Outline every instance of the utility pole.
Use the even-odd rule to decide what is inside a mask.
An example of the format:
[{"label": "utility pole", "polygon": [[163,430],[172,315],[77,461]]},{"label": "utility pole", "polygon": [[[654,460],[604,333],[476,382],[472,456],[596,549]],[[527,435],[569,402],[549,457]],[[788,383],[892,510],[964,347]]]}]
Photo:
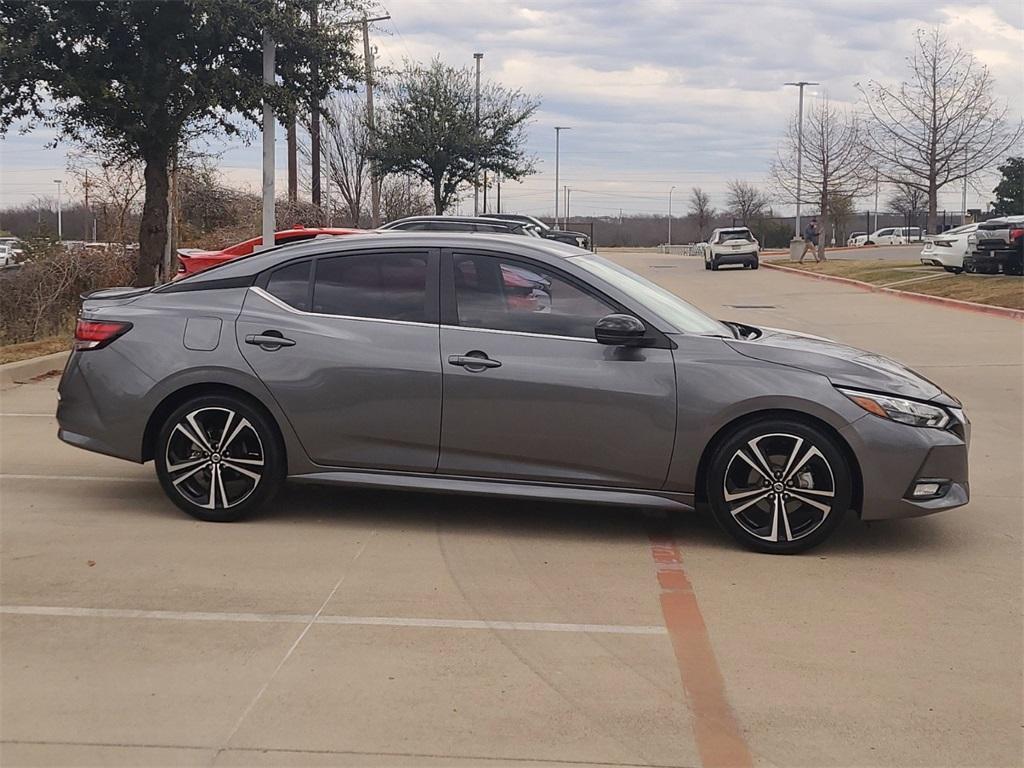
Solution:
[{"label": "utility pole", "polygon": [[90,217],[91,219],[89,204],[89,188],[90,184],[88,176],[88,169],[85,168],[83,186],[84,194],[85,216],[85,226],[84,224],[85,233],[84,240],[88,242],[90,239],[89,235],[90,225]]},{"label": "utility pole", "polygon": [[968,181],[966,173],[968,159],[967,158],[967,150],[965,146],[964,156],[965,154],[965,174],[963,183],[962,200],[962,219],[961,224],[964,225],[967,223],[967,195]]},{"label": "utility pole", "polygon": [[497,213],[501,214],[501,175],[499,171],[496,175],[496,201]]},{"label": "utility pole", "polygon": [[54,179],[57,186],[57,217],[58,237],[58,241],[62,242],[62,203],[61,190],[63,181],[59,179]]},{"label": "utility pole", "polygon": [[293,113],[288,119],[286,139],[287,147],[287,171],[288,197],[289,201],[293,203],[297,201],[297,152],[296,119]]},{"label": "utility pole", "polygon": [[[275,199],[274,195],[275,175],[275,126],[273,108],[268,100],[264,100],[262,119],[262,232],[261,249],[272,247],[274,243],[275,219]],[[269,32],[265,30],[263,34],[263,83],[271,87],[275,81],[275,44]]]},{"label": "utility pole", "polygon": [[[473,55],[475,62],[475,139],[478,146],[479,143],[480,117],[480,70],[483,53],[474,53]],[[474,195],[474,216],[479,216],[479,191],[479,150],[475,148],[474,155],[474,168],[473,173]]]},{"label": "utility pole", "polygon": [[568,186],[564,186],[564,218],[563,220],[564,224],[567,224],[569,217],[569,209],[570,189]]},{"label": "utility pole", "polygon": [[798,135],[797,179],[796,202],[795,229],[794,239],[801,238],[800,215],[801,210],[802,162],[802,153],[803,149],[802,130],[804,88],[808,85],[818,85],[818,82],[800,81],[798,82],[788,82],[784,85],[791,86],[799,86]]},{"label": "utility pole", "polygon": [[874,212],[874,228],[869,232],[869,236],[878,229],[878,210],[879,188],[879,172],[876,168],[875,181]]},{"label": "utility pole", "polygon": [[668,241],[667,239],[668,252],[671,253],[672,237],[672,194],[677,185],[671,185],[668,195]]},{"label": "utility pole", "polygon": [[[371,142],[375,141],[375,119],[373,90],[374,86],[374,60],[373,53],[369,40],[369,23],[386,20],[392,18],[389,14],[370,19],[364,16],[362,22],[367,109],[367,124]],[[371,226],[375,227],[380,225],[380,181],[371,166]]]},{"label": "utility pole", "polygon": [[[318,97],[311,103],[310,126],[311,183],[311,198],[313,205],[319,207],[321,203],[321,169],[320,165],[321,145],[320,120],[320,103]],[[318,27],[318,0],[312,0],[310,7],[310,26],[314,29]],[[311,75],[314,93],[318,92],[318,69],[314,64]]]},{"label": "utility pole", "polygon": [[554,223],[555,228],[559,229],[559,162],[560,140],[560,132],[563,130],[571,130],[571,127],[561,126],[555,126],[556,140],[555,169],[555,200]]}]

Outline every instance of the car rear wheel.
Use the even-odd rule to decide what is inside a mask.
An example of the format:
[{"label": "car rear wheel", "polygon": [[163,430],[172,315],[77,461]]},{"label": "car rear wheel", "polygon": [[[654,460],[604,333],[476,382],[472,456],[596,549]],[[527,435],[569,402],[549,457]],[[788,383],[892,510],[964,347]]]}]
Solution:
[{"label": "car rear wheel", "polygon": [[944,266],[944,271],[955,274],[959,274],[963,272],[963,268],[959,267],[949,266]]},{"label": "car rear wheel", "polygon": [[755,270],[759,268],[759,259],[755,258],[750,264],[751,269]]},{"label": "car rear wheel", "polygon": [[741,427],[724,440],[714,453],[707,476],[707,497],[717,522],[744,547],[764,553],[793,554],[805,551],[821,543],[835,530],[850,505],[852,493],[851,473],[846,458],[833,439],[819,429],[796,420],[767,419]]},{"label": "car rear wheel", "polygon": [[249,515],[272,498],[282,484],[285,474],[284,451],[276,428],[264,413],[239,398],[217,395],[196,398],[182,405],[171,414],[160,430],[155,456],[157,475],[166,494],[181,509],[199,519],[212,522],[230,522]]},{"label": "car rear wheel", "polygon": [[716,259],[713,255],[710,263],[710,269],[713,271],[718,271],[719,267],[719,266]]}]

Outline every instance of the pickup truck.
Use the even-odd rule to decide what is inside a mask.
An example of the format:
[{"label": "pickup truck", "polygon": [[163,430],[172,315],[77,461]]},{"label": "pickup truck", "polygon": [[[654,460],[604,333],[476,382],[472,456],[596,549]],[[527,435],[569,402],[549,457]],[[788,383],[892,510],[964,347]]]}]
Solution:
[{"label": "pickup truck", "polygon": [[1001,271],[1005,274],[1019,276],[1024,274],[1024,217],[1019,215],[996,218],[980,223],[975,232],[968,237],[968,252],[963,261],[963,270],[968,273],[996,274]]}]

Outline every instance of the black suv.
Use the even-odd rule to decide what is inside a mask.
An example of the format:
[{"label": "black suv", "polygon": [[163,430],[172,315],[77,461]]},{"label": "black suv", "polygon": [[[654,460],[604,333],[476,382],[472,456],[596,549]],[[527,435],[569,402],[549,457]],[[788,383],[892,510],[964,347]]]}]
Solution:
[{"label": "black suv", "polygon": [[969,236],[968,242],[969,252],[963,260],[964,272],[971,273],[996,274],[1000,271],[1008,275],[1024,276],[1024,216],[1008,216],[988,220],[979,224],[976,231]]},{"label": "black suv", "polygon": [[541,236],[533,228],[519,221],[492,218],[428,215],[409,217],[393,221],[381,226],[379,230],[416,231],[469,232],[505,233],[535,237]]},{"label": "black suv", "polygon": [[494,213],[486,213],[481,216],[486,218],[517,221],[534,228],[541,237],[565,243],[586,249],[591,249],[591,242],[589,237],[583,233],[572,231],[554,229],[542,221],[533,216],[518,214]]}]

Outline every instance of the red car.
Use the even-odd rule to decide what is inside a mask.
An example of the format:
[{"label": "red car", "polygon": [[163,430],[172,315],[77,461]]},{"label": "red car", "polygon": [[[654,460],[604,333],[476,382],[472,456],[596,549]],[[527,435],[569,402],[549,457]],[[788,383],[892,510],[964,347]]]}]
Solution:
[{"label": "red car", "polygon": [[[219,250],[207,250],[188,248],[177,249],[179,263],[176,280],[205,270],[232,259],[252,254],[262,243],[262,237],[256,237]],[[346,235],[364,232],[364,230],[347,228],[305,227],[298,225],[293,228],[275,233],[275,245],[300,242],[322,235]]]}]

